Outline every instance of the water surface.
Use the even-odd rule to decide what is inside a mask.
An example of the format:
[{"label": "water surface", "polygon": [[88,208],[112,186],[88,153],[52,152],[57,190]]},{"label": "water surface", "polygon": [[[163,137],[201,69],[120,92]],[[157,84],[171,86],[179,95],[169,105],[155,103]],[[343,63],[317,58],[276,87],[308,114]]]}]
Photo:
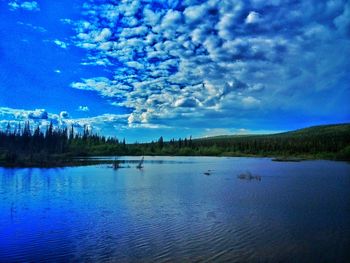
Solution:
[{"label": "water surface", "polygon": [[[53,261],[141,261],[145,262],[192,261],[305,262],[349,262],[348,249],[350,245],[350,164],[341,162],[321,161],[308,161],[293,163],[274,162],[267,158],[165,157],[146,157],[143,170],[135,169],[138,157],[123,157],[122,169],[114,170],[106,165],[52,169],[0,169],[0,262],[8,262],[48,260]],[[246,171],[261,176],[261,181],[237,179],[237,175]],[[204,175],[210,169],[210,176]]]}]

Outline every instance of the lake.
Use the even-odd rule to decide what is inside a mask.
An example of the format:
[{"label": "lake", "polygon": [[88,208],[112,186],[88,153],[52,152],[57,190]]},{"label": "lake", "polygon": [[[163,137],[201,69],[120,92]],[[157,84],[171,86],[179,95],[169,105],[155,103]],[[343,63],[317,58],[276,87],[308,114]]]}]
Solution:
[{"label": "lake", "polygon": [[[145,157],[143,170],[136,169],[138,157],[123,157],[122,169],[114,170],[106,165],[52,169],[0,169],[0,262],[39,261],[64,261],[163,262],[173,261],[192,262],[239,262],[349,262],[350,232],[350,164],[343,162],[321,161],[286,162],[274,162],[267,158],[185,157]],[[238,179],[238,175],[247,171],[260,176],[261,180]]]}]

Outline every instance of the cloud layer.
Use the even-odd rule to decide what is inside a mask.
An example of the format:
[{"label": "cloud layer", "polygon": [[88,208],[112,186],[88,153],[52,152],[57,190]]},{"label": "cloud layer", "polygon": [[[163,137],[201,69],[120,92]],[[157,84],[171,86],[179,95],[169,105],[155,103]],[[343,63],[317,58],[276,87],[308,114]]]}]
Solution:
[{"label": "cloud layer", "polygon": [[[88,51],[84,65],[94,65],[107,67],[113,74],[108,78],[99,76],[74,82],[70,85],[76,89],[94,91],[114,105],[128,107],[131,111],[127,121],[131,125],[154,124],[165,123],[171,125],[171,120],[182,120],[187,126],[196,125],[196,120],[209,120],[214,114],[216,119],[224,121],[226,125],[230,125],[229,119],[241,119],[248,116],[253,109],[258,114],[280,109],[286,110],[291,109],[310,110],[305,104],[310,102],[298,98],[326,90],[332,92],[338,80],[344,77],[349,67],[348,63],[350,27],[349,4],[345,1],[262,1],[258,0],[246,1],[219,1],[215,0],[203,1],[134,1],[118,1],[118,5],[105,1],[84,3],[84,19],[73,23],[76,33],[72,43]],[[339,57],[339,50],[343,55]]]},{"label": "cloud layer", "polygon": [[[26,120],[44,126],[51,121],[60,126],[73,125],[79,127],[89,125],[102,132],[109,130],[108,134],[126,130],[136,138],[148,130],[153,140],[163,129],[170,137],[181,132],[186,135],[213,134],[220,131],[257,130],[277,130],[290,129],[309,125],[350,120],[350,108],[344,101],[350,93],[350,2],[345,0],[305,1],[285,0],[193,0],[175,1],[123,0],[119,1],[101,0],[76,1],[69,13],[66,8],[70,3],[63,1],[56,5],[40,5],[35,1],[11,0],[3,3],[8,9],[3,17],[15,20],[13,29],[16,34],[6,34],[10,40],[3,43],[4,60],[3,81],[14,83],[14,88],[0,100],[4,105],[38,110],[27,110],[0,108],[0,116],[3,124],[10,120],[22,122]],[[52,114],[40,108],[64,109]],[[27,101],[26,94],[33,95],[36,101]],[[11,96],[24,93],[16,102]],[[10,77],[12,71],[20,74]]]},{"label": "cloud layer", "polygon": [[117,135],[112,131],[118,129],[123,129],[127,126],[126,115],[104,114],[98,116],[86,118],[71,118],[69,113],[66,111],[62,111],[59,113],[50,113],[43,109],[28,110],[3,107],[0,107],[0,129],[5,130],[9,123],[12,130],[28,121],[33,129],[39,126],[44,131],[52,123],[56,127],[64,128],[74,126],[77,132],[81,132],[84,126],[88,127],[94,132],[112,135]]},{"label": "cloud layer", "polygon": [[12,1],[8,4],[10,8],[10,10],[14,10],[21,9],[29,11],[39,11],[40,9],[38,3],[35,1]]}]

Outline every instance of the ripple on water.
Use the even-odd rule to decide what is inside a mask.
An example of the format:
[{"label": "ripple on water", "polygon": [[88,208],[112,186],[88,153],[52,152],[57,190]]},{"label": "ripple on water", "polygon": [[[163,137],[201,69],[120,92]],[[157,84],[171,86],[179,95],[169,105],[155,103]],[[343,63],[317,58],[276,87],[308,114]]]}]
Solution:
[{"label": "ripple on water", "polygon": [[[159,262],[180,261],[201,262],[288,261],[287,255],[293,256],[298,262],[317,261],[341,262],[346,260],[346,253],[349,246],[350,227],[345,219],[350,217],[349,203],[350,197],[350,164],[317,161],[293,164],[274,163],[267,159],[241,158],[168,158],[146,162],[142,174],[136,169],[123,169],[116,171],[99,166],[61,169],[57,171],[33,169],[30,174],[24,170],[13,171],[9,174],[4,170],[0,171],[0,248],[0,261],[10,262],[37,261],[43,260],[60,262],[67,261],[87,261],[124,262],[128,261]],[[241,182],[235,176],[244,170],[256,171],[267,179],[260,182]],[[198,176],[208,170],[215,170],[215,176]],[[11,217],[11,203],[16,208]],[[136,162],[139,158],[129,159]]]}]

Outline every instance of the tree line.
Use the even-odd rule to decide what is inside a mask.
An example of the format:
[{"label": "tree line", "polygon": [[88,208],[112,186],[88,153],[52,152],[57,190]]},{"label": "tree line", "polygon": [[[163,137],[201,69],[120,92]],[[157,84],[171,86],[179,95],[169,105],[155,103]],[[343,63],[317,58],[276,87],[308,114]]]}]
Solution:
[{"label": "tree line", "polygon": [[70,158],[80,156],[123,155],[178,155],[187,156],[192,155],[207,156],[312,156],[322,158],[350,159],[350,124],[316,127],[303,130],[272,135],[226,136],[199,139],[185,138],[172,139],[168,141],[164,141],[163,137],[149,143],[137,143],[127,144],[125,139],[120,140],[116,137],[105,137],[92,132],[86,125],[81,132],[76,131],[73,126],[64,128],[54,127],[52,123],[44,130],[39,127],[32,128],[27,121],[23,126],[19,125],[12,130],[9,123],[5,129],[0,131],[0,160],[9,163],[14,163],[19,160],[26,160],[32,162],[40,161],[44,162],[52,158]]},{"label": "tree line", "polygon": [[88,155],[91,151],[97,154],[104,153],[114,153],[122,150],[126,145],[125,140],[119,141],[117,138],[101,136],[90,131],[87,126],[84,126],[82,132],[75,131],[74,127],[66,128],[55,128],[52,123],[43,131],[38,125],[35,129],[31,129],[29,122],[25,122],[22,128],[20,124],[13,129],[12,130],[9,123],[5,130],[0,130],[0,154],[2,158],[9,162],[14,162],[16,159],[25,157],[31,159],[31,160],[41,158],[45,159],[49,156],[81,156]]}]

